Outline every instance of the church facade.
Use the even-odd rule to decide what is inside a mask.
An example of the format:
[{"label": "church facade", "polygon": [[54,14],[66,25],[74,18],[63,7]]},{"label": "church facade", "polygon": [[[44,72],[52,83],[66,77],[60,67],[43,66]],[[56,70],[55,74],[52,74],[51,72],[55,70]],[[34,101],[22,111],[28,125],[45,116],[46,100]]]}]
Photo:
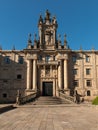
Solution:
[{"label": "church facade", "polygon": [[35,34],[34,42],[32,43],[31,37],[31,33],[29,36],[27,48],[22,50],[4,50],[0,49],[0,103],[13,102],[16,100],[17,90],[19,90],[20,91],[22,96],[31,94],[32,93],[36,91],[39,91],[41,96],[59,96],[59,91],[63,91],[66,94],[72,96],[77,92],[79,94],[84,97],[85,100],[91,100],[97,96],[98,94],[98,52],[93,49],[88,51],[85,51],[81,49],[77,51],[72,50],[68,47],[66,39],[66,34],[64,37],[64,42],[62,45],[60,38],[60,34],[57,39],[57,31],[58,25],[57,21],[55,17],[51,18],[49,11],[47,10],[44,19],[41,15],[39,18],[38,25],[39,35],[39,39],[37,39]]}]

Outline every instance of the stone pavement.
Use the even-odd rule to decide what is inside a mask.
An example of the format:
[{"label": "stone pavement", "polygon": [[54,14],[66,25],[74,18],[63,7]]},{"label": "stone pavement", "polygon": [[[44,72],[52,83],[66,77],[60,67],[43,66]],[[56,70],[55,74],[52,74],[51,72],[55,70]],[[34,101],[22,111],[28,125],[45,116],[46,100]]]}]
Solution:
[{"label": "stone pavement", "polygon": [[98,130],[98,107],[92,106],[75,105],[75,106],[68,105],[64,106],[38,106],[31,106],[31,107],[23,105],[25,106],[21,107],[20,107],[4,113],[0,114],[0,130]]}]

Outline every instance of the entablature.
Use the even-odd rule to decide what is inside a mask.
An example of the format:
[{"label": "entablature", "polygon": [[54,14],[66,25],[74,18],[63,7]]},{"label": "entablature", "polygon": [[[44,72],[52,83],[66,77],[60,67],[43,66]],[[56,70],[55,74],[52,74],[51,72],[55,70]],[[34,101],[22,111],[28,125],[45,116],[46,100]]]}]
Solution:
[{"label": "entablature", "polygon": [[58,65],[60,63],[57,61],[37,61],[37,65]]}]

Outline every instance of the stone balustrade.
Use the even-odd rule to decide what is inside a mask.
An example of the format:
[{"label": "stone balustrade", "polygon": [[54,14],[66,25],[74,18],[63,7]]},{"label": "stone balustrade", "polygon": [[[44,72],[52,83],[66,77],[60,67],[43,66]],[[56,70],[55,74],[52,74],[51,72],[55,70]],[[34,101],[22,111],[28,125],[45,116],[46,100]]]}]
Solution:
[{"label": "stone balustrade", "polygon": [[34,93],[23,97],[18,97],[17,101],[15,102],[19,105],[24,104],[31,101],[34,101],[37,96],[37,92]]},{"label": "stone balustrade", "polygon": [[65,99],[66,100],[67,100],[72,103],[74,103],[74,97],[72,97],[60,91],[59,94],[60,97]]}]

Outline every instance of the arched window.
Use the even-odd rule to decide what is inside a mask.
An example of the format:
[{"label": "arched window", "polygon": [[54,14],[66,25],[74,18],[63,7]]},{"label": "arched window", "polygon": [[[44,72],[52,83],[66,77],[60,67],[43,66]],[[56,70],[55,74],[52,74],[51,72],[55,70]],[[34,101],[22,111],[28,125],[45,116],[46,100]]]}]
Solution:
[{"label": "arched window", "polygon": [[87,96],[91,96],[91,93],[89,89],[87,92]]}]

